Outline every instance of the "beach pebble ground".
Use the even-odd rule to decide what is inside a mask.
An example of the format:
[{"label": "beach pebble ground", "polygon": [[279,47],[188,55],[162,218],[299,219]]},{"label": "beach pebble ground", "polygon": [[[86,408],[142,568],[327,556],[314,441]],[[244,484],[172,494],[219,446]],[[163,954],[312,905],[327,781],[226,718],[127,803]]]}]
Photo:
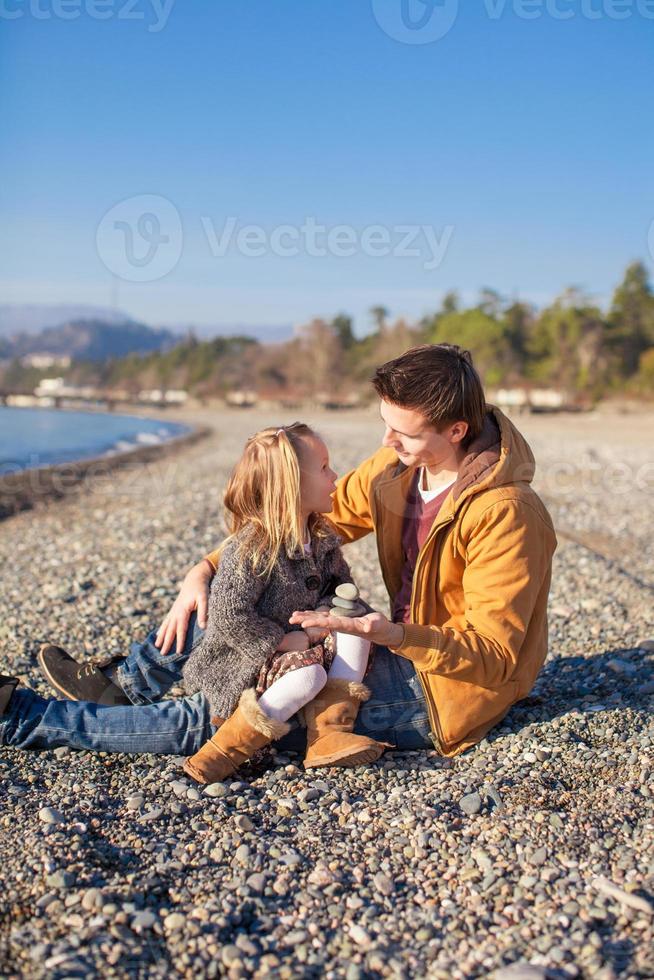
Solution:
[{"label": "beach pebble ground", "polygon": [[[178,757],[0,750],[0,976],[11,978],[125,977],[396,978],[543,980],[654,977],[654,775],[652,726],[654,621],[651,416],[592,415],[516,419],[533,445],[539,465],[537,481],[560,531],[550,604],[550,653],[535,688],[481,744],[452,761],[431,751],[389,752],[369,768],[303,771],[301,755],[275,753],[271,766],[243,770],[230,782],[200,788],[184,777]],[[214,409],[185,416],[213,426],[212,436],[180,452],[80,485],[64,500],[38,506],[0,523],[0,667],[43,694],[50,693],[35,663],[40,642],[58,642],[79,658],[120,654],[162,620],[187,569],[222,539],[221,490],[247,436],[265,424],[294,422],[289,413]],[[376,449],[383,430],[375,413],[321,414],[300,413],[326,437],[336,470],[342,473]],[[388,605],[370,536],[345,550],[362,597],[386,613]]]}]

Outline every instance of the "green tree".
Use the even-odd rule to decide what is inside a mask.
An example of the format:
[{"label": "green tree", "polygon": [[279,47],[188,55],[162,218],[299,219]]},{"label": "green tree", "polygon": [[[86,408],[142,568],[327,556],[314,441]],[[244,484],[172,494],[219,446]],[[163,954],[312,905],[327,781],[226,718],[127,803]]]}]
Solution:
[{"label": "green tree", "polygon": [[356,342],[352,327],[352,318],[344,313],[339,313],[331,322],[331,326],[339,340],[341,346],[344,351],[348,350],[354,346]]},{"label": "green tree", "polygon": [[543,310],[536,321],[528,343],[529,359],[529,375],[536,381],[555,385],[569,391],[580,390],[599,395],[603,386],[608,382],[609,360],[605,342],[605,325],[600,309],[590,304],[587,299],[578,289],[569,288],[548,307]]},{"label": "green tree", "polygon": [[641,354],[654,344],[654,296],[648,278],[648,272],[642,262],[633,262],[626,269],[623,280],[614,292],[608,322],[608,339],[610,347],[617,360],[619,373],[624,377],[630,377],[638,368]]},{"label": "green tree", "polygon": [[453,313],[458,311],[460,306],[460,301],[458,293],[452,289],[444,295],[441,304],[441,308],[440,312],[443,314]]},{"label": "green tree", "polygon": [[386,328],[386,324],[389,313],[388,309],[380,305],[378,306],[373,306],[370,310],[371,315],[375,324],[378,333],[384,333]]},{"label": "green tree", "polygon": [[507,339],[512,351],[515,371],[519,375],[524,376],[528,357],[528,346],[530,336],[533,330],[535,317],[533,309],[529,304],[516,300],[506,308],[503,315]]},{"label": "green tree", "polygon": [[485,286],[480,292],[478,308],[487,315],[497,319],[501,318],[503,306],[503,300],[500,294],[495,290]]},{"label": "green tree", "polygon": [[491,316],[478,307],[439,316],[428,338],[428,343],[445,343],[456,344],[471,351],[475,365],[482,375],[486,384],[493,385],[501,383],[512,368],[511,350],[504,321]]}]

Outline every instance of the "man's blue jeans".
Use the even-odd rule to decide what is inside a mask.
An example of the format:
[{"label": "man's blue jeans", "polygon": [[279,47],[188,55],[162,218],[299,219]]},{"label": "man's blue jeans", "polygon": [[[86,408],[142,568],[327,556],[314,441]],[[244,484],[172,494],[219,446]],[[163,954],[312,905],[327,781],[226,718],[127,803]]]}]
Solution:
[{"label": "man's blue jeans", "polygon": [[[110,707],[86,702],[59,701],[40,697],[33,691],[19,687],[12,697],[7,713],[0,721],[0,744],[26,749],[65,746],[76,749],[116,752],[191,755],[214,733],[208,702],[201,694],[164,701],[160,700],[180,678],[183,664],[202,635],[194,614],[190,621],[185,647],[181,654],[162,655],[154,645],[155,630],[141,643],[133,643],[128,656],[116,672],[116,682],[125,690],[133,705]],[[376,647],[373,666],[366,680],[372,697],[360,707],[355,731],[390,742],[400,749],[432,748],[427,712],[421,685],[411,662],[392,653],[384,647]],[[297,720],[293,719],[291,732],[276,744],[281,749],[303,749],[305,736]]]}]

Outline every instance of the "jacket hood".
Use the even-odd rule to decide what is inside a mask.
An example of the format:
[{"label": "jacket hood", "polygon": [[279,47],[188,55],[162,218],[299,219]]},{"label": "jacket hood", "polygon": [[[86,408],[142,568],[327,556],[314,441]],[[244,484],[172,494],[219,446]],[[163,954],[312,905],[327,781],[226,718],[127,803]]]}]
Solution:
[{"label": "jacket hood", "polygon": [[469,447],[460,468],[458,477],[452,489],[453,500],[457,503],[465,496],[470,496],[483,489],[518,483],[531,483],[535,472],[535,462],[533,454],[526,440],[504,413],[494,406],[489,405],[481,433]]}]

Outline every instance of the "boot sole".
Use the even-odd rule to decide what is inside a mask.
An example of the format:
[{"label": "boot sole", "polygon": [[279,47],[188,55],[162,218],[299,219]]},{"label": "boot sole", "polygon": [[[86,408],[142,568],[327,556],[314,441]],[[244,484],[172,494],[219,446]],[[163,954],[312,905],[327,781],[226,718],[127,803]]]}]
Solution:
[{"label": "boot sole", "polygon": [[196,782],[202,785],[210,785],[217,782],[223,782],[233,779],[234,775],[237,771],[237,767],[233,767],[229,772],[224,772],[224,767],[221,775],[217,773],[205,773],[191,762],[192,757],[187,757],[182,765],[183,771]]},{"label": "boot sole", "polygon": [[37,655],[37,660],[42,671],[51,687],[64,696],[67,700],[76,701],[79,700],[63,687],[61,683],[56,680],[50,672],[43,658],[43,654],[49,645],[48,643],[41,646]]},{"label": "boot sole", "polygon": [[208,780],[197,770],[193,766],[189,764],[189,759],[186,759],[182,767],[184,772],[200,785],[208,785]]},{"label": "boot sole", "polygon": [[341,767],[355,767],[372,763],[381,757],[386,748],[393,748],[395,747],[387,743],[378,743],[378,747],[374,746],[367,747],[356,752],[348,753],[346,750],[341,753],[336,753],[303,763],[305,769],[331,766],[335,765]]}]

